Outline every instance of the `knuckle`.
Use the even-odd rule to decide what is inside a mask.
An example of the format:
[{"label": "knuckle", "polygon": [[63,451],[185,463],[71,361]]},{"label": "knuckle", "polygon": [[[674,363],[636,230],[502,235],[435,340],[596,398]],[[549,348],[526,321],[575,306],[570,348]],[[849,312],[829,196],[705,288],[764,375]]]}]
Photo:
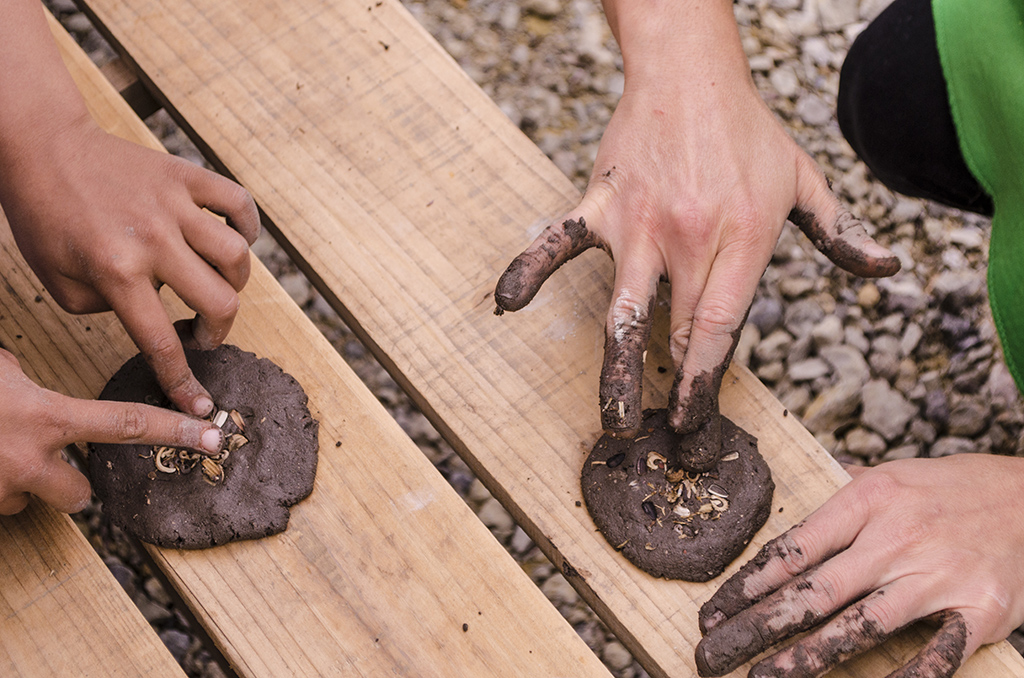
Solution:
[{"label": "knuckle", "polygon": [[687,240],[694,245],[710,244],[717,229],[718,218],[714,210],[708,207],[704,202],[694,198],[683,197],[670,203],[667,209],[668,222],[686,234]]},{"label": "knuckle", "polygon": [[203,315],[209,320],[217,324],[221,324],[230,323],[235,317],[240,307],[240,298],[236,293],[226,294],[204,309]]},{"label": "knuckle", "polygon": [[137,441],[145,436],[149,428],[148,419],[140,408],[136,406],[124,406],[118,408],[112,416],[111,421],[111,429],[118,438],[127,442]]},{"label": "knuckle", "polygon": [[795,576],[806,571],[812,564],[809,545],[803,544],[803,537],[791,530],[777,538],[775,545],[776,553],[783,568],[791,576]]},{"label": "knuckle", "polygon": [[860,633],[879,641],[885,638],[893,629],[897,628],[901,614],[892,601],[892,597],[877,594],[851,608],[851,612],[846,621],[849,625],[851,633]]},{"label": "knuckle", "polygon": [[804,596],[808,607],[818,616],[823,616],[831,613],[846,602],[842,580],[838,573],[828,570],[819,569],[807,576]]},{"label": "knuckle", "polygon": [[739,326],[743,317],[724,300],[715,298],[704,298],[694,313],[693,323],[696,329],[706,333],[713,337],[730,336]]},{"label": "knuckle", "polygon": [[648,300],[630,289],[624,288],[616,296],[612,303],[610,310],[610,319],[614,328],[618,329],[625,326],[637,327],[640,323],[645,323],[648,318]]}]

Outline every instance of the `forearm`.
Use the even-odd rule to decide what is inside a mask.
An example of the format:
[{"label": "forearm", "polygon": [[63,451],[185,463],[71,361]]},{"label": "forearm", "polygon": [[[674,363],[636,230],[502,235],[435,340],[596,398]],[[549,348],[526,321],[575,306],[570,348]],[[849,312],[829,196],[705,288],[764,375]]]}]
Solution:
[{"label": "forearm", "polygon": [[3,8],[3,19],[0,23],[0,171],[15,171],[29,157],[43,150],[44,142],[58,132],[88,119],[87,109],[57,50],[39,0],[0,0]]},{"label": "forearm", "polygon": [[691,86],[701,83],[712,88],[721,77],[749,79],[749,66],[742,48],[730,0],[602,0],[606,16],[622,51],[627,82],[649,81],[666,85],[683,80]]}]

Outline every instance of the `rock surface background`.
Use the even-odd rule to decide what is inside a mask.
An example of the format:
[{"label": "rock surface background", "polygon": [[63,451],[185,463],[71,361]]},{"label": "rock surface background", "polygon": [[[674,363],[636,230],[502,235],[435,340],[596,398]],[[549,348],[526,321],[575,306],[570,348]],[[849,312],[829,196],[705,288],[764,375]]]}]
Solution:
[{"label": "rock surface background", "polygon": [[[874,226],[875,236],[899,255],[904,267],[896,277],[878,281],[859,280],[835,268],[793,227],[785,229],[759,288],[734,359],[750,367],[836,458],[849,463],[872,465],[894,459],[985,452],[1020,455],[1024,410],[1000,354],[986,298],[987,219],[893,194],[876,180],[843,139],[834,116],[839,70],[851,41],[891,0],[738,0],[734,10],[756,84],[766,102],[796,140],[817,161],[851,211]],[[499,106],[581,190],[585,187],[602,133],[624,88],[620,57],[597,0],[402,0],[410,11]],[[647,675],[450,448],[270,238],[264,234],[253,249],[435,465],[618,678],[641,678]],[[96,504],[74,518],[189,675],[213,678],[224,675],[184,614],[145,563],[135,546],[105,521]],[[70,0],[45,1],[100,65],[115,56]],[[147,121],[171,151],[202,164],[202,156],[162,111]],[[1016,632],[1010,641],[1024,649],[1024,635]]]}]

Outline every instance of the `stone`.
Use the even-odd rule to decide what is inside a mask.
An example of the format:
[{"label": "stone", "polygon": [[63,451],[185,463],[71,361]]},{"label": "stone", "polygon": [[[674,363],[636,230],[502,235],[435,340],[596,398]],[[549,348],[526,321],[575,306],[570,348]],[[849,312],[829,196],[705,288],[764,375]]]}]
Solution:
[{"label": "stone", "polygon": [[756,326],[762,336],[766,336],[781,326],[783,319],[783,307],[779,300],[772,297],[758,297],[752,304],[747,315],[747,323]]},{"label": "stone", "polygon": [[780,360],[787,355],[790,348],[793,342],[793,338],[787,331],[779,329],[773,332],[762,340],[754,350],[754,355],[760,363],[768,363]]},{"label": "stone", "polygon": [[512,517],[497,500],[492,497],[484,502],[477,513],[480,520],[489,528],[494,532],[501,534],[511,534],[516,526]]},{"label": "stone", "polygon": [[925,396],[924,403],[924,414],[927,419],[940,427],[945,427],[949,419],[950,413],[948,398],[944,392],[936,388],[928,391]]},{"label": "stone", "polygon": [[557,606],[567,606],[574,605],[579,599],[578,594],[561,573],[555,573],[544,582],[540,587],[542,592],[551,602]]},{"label": "stone", "polygon": [[516,553],[521,555],[527,553],[534,545],[532,540],[521,527],[517,526],[516,527],[510,540],[510,548]]},{"label": "stone", "polygon": [[860,289],[857,294],[857,304],[863,308],[869,309],[877,305],[881,298],[880,292],[877,286],[871,282],[866,282]]},{"label": "stone", "polygon": [[825,312],[819,303],[814,298],[803,298],[790,304],[785,310],[784,317],[784,324],[787,330],[794,336],[799,338],[810,334],[811,329],[826,316]]},{"label": "stone", "polygon": [[842,379],[837,383],[821,393],[808,405],[803,418],[805,426],[814,433],[834,431],[842,424],[851,419],[861,401],[861,390],[862,386],[859,381],[850,379]]},{"label": "stone", "polygon": [[562,9],[560,0],[527,0],[521,4],[525,11],[546,19],[552,19],[556,17],[561,13]]},{"label": "stone", "polygon": [[171,654],[180,665],[183,661],[191,643],[190,638],[184,633],[176,629],[163,629],[158,635]]},{"label": "stone", "polygon": [[948,432],[951,436],[968,437],[974,437],[986,429],[990,410],[988,406],[975,399],[963,399],[950,411],[948,423]]},{"label": "stone", "polygon": [[977,446],[974,441],[966,438],[956,437],[944,437],[936,440],[929,450],[929,457],[938,458],[949,456],[955,454],[960,454],[973,453],[978,451]]},{"label": "stone", "polygon": [[870,368],[862,353],[852,346],[841,344],[841,345],[823,347],[819,352],[820,357],[831,365],[833,372],[842,380],[854,381],[862,385],[870,378]]},{"label": "stone", "polygon": [[785,374],[785,366],[781,360],[761,365],[756,372],[757,376],[763,381],[769,383],[775,383],[781,380]]},{"label": "stone", "polygon": [[970,227],[963,227],[955,229],[948,234],[948,239],[950,243],[959,247],[965,250],[980,250],[984,244],[984,237],[978,230]]},{"label": "stone", "polygon": [[916,419],[911,422],[910,429],[910,435],[916,440],[922,443],[931,444],[936,440],[937,434],[935,426],[928,422],[921,419]]},{"label": "stone", "polygon": [[886,380],[877,379],[868,382],[863,388],[863,405],[861,417],[862,424],[880,434],[887,440],[894,440],[904,432],[912,418],[918,414],[918,409],[899,392],[892,388]]},{"label": "stone", "polygon": [[842,321],[837,315],[827,315],[812,328],[811,332],[811,336],[815,346],[819,349],[826,346],[838,345],[842,342],[844,335],[844,330]]},{"label": "stone", "polygon": [[992,403],[1005,408],[1015,407],[1020,399],[1020,394],[1009,370],[1003,362],[997,361],[993,365],[983,391]]},{"label": "stone", "polygon": [[312,288],[308,281],[302,273],[289,273],[278,277],[278,282],[295,302],[298,306],[302,307],[312,299]]},{"label": "stone", "polygon": [[828,375],[831,371],[829,364],[824,360],[820,358],[808,358],[808,359],[790,364],[787,372],[790,379],[795,382],[811,381],[820,377]]},{"label": "stone", "polygon": [[800,92],[800,84],[799,79],[795,72],[790,68],[785,66],[777,68],[771,70],[769,78],[772,85],[776,90],[780,96],[787,98],[793,98]]},{"label": "stone", "polygon": [[898,281],[891,279],[883,279],[878,284],[879,289],[886,293],[885,307],[889,311],[899,311],[905,316],[910,316],[924,309],[928,302],[928,297],[918,282],[911,278],[905,278]]},{"label": "stone", "polygon": [[732,363],[749,367],[750,363],[750,359],[754,350],[760,341],[761,335],[756,325],[747,323],[742,328],[738,342],[733,354]]},{"label": "stone", "polygon": [[816,283],[813,279],[801,277],[784,278],[779,284],[779,291],[786,299],[796,299],[804,296],[814,290]]},{"label": "stone", "polygon": [[888,462],[903,459],[916,458],[920,452],[919,447],[915,444],[907,444],[891,449],[882,456],[881,461]]},{"label": "stone", "polygon": [[899,352],[901,356],[906,357],[910,356],[917,347],[924,335],[921,325],[915,322],[910,322],[907,326],[899,343]]},{"label": "stone", "polygon": [[817,127],[824,126],[832,120],[833,111],[831,107],[817,95],[808,93],[801,97],[797,102],[795,112],[803,121],[807,125],[811,127]]},{"label": "stone", "polygon": [[608,667],[614,671],[624,671],[632,665],[633,661],[633,657],[625,647],[617,641],[612,641],[607,643],[601,653],[602,660]]},{"label": "stone", "polygon": [[846,451],[853,455],[869,459],[885,452],[888,446],[884,438],[876,433],[860,427],[849,430],[845,437]]}]

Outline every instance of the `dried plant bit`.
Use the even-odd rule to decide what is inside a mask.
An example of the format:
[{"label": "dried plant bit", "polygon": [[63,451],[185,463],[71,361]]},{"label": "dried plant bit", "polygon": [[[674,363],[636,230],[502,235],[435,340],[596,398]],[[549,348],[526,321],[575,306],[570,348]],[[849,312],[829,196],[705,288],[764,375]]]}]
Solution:
[{"label": "dried plant bit", "polygon": [[725,489],[720,486],[716,484],[711,484],[707,489],[710,494],[716,497],[724,498],[728,498],[728,493]]},{"label": "dried plant bit", "polygon": [[157,450],[155,458],[155,465],[158,470],[165,473],[175,473],[177,470],[172,457],[176,456],[174,448],[162,447]]},{"label": "dried plant bit", "polygon": [[723,512],[729,508],[729,504],[728,500],[717,496],[715,496],[710,499],[710,504],[716,511]]},{"label": "dried plant bit", "polygon": [[676,506],[673,510],[673,514],[683,517],[689,517],[692,515],[691,510],[681,504]]},{"label": "dried plant bit", "polygon": [[644,547],[646,551],[652,551],[656,548],[648,542],[647,544],[646,542]]},{"label": "dried plant bit", "polygon": [[672,483],[676,483],[685,480],[690,475],[686,471],[682,469],[678,469],[678,470],[666,472],[666,476],[667,480]]},{"label": "dried plant bit", "polygon": [[247,438],[240,434],[232,434],[228,439],[228,444],[226,450],[229,453],[237,450],[249,442]]},{"label": "dried plant bit", "polygon": [[653,520],[657,518],[657,512],[655,506],[652,502],[648,501],[644,501],[641,506],[644,512],[647,516]]},{"label": "dried plant bit", "polygon": [[739,452],[731,452],[720,459],[721,462],[733,461],[739,459]]},{"label": "dried plant bit", "polygon": [[622,542],[622,543],[615,547],[615,550],[620,550],[624,548],[629,542],[631,540],[627,539],[626,540]]},{"label": "dried plant bit", "polygon": [[204,475],[204,479],[214,486],[224,480],[224,471],[220,464],[207,457],[202,460],[202,470]]},{"label": "dried plant bit", "polygon": [[152,459],[155,455],[155,451],[153,448],[149,448],[146,452],[139,454],[138,453],[138,457],[144,459]]},{"label": "dried plant bit", "polygon": [[226,422],[228,417],[228,413],[222,410],[218,410],[214,416],[213,420],[213,424],[221,429]]},{"label": "dried plant bit", "polygon": [[239,430],[244,432],[245,429],[244,420],[240,413],[237,410],[233,409],[229,413],[232,420]]},{"label": "dried plant bit", "polygon": [[667,461],[666,457],[655,451],[652,451],[648,453],[646,465],[649,470],[663,470],[667,468]]},{"label": "dried plant bit", "polygon": [[607,464],[608,468],[616,468],[621,465],[625,458],[625,453],[617,453],[607,460]]},{"label": "dried plant bit", "polygon": [[711,503],[703,503],[697,511],[697,514],[703,516],[711,513],[715,510]]}]

